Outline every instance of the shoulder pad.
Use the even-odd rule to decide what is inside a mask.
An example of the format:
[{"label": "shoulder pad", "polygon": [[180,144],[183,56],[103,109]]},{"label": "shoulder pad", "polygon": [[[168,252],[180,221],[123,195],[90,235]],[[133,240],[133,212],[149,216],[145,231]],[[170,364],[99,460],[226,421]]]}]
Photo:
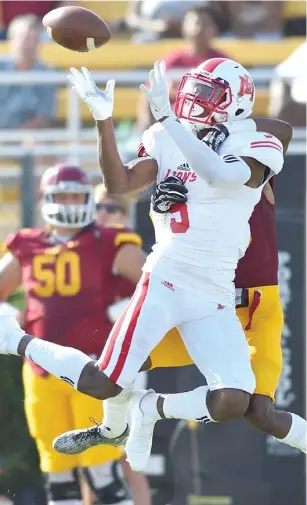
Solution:
[{"label": "shoulder pad", "polygon": [[235,133],[230,135],[222,145],[218,153],[223,156],[227,154],[232,154],[237,156],[253,158],[269,168],[274,174],[278,174],[281,170],[284,162],[283,147],[279,139],[270,134],[263,132],[248,132],[244,133]]},{"label": "shoulder pad", "polygon": [[159,122],[154,124],[142,134],[142,144],[144,149],[149,156],[158,161],[159,157],[160,159],[162,145],[157,143],[157,139],[162,139],[167,137],[167,133]]}]

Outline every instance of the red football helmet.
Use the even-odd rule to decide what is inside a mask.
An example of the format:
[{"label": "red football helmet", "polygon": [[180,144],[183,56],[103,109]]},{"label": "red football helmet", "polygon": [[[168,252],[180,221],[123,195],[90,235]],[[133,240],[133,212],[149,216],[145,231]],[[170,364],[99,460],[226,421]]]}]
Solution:
[{"label": "red football helmet", "polygon": [[245,119],[251,114],[255,100],[255,87],[253,79],[247,70],[240,64],[232,60],[225,58],[213,58],[206,61],[190,72],[184,75],[179,85],[176,96],[175,105],[175,113],[177,117],[186,120],[198,129],[202,129],[212,124]]},{"label": "red football helmet", "polygon": [[[86,226],[93,221],[94,208],[93,187],[86,173],[79,167],[65,163],[56,165],[46,170],[41,180],[40,188],[40,192],[42,203],[42,214],[45,221],[54,226],[66,228],[81,228]],[[84,203],[57,203],[55,200],[55,195],[64,193],[69,194],[73,193],[84,194]]]}]

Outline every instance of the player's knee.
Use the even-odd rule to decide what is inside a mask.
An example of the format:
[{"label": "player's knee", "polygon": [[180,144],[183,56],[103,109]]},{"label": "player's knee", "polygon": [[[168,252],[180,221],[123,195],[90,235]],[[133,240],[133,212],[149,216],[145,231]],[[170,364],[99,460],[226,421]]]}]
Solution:
[{"label": "player's knee", "polygon": [[245,414],[245,419],[254,427],[263,432],[268,433],[273,433],[274,429],[274,412],[275,410],[272,401],[269,397],[262,395],[256,395],[251,396],[249,406]]},{"label": "player's knee", "polygon": [[108,503],[118,503],[119,497],[120,496],[123,503],[126,499],[128,504],[129,494],[124,481],[123,472],[119,461],[111,461],[100,465],[91,467],[83,468],[84,475],[88,484],[95,494],[97,498],[97,503],[101,504]]},{"label": "player's knee", "polygon": [[120,393],[121,389],[120,387],[109,379],[99,367],[97,363],[93,362],[89,362],[84,368],[78,382],[78,390],[83,393],[87,394],[93,397],[101,400],[105,400],[109,398],[113,397]]},{"label": "player's knee", "polygon": [[214,421],[221,422],[226,421],[244,416],[249,404],[250,397],[249,393],[241,390],[228,388],[230,389],[223,389],[212,391],[210,391],[207,397],[207,405],[210,413]]},{"label": "player's knee", "polygon": [[44,478],[47,500],[47,502],[63,502],[71,500],[78,501],[82,501],[81,492],[76,468],[73,470],[69,470],[65,472],[59,472],[45,473]]}]

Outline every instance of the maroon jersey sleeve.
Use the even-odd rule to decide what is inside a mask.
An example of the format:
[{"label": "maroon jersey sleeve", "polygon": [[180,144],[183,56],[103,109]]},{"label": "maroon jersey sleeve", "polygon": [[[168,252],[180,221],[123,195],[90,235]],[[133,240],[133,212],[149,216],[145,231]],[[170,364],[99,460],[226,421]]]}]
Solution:
[{"label": "maroon jersey sleeve", "polygon": [[103,229],[103,235],[110,243],[112,249],[115,257],[117,252],[123,245],[128,244],[133,244],[142,247],[143,242],[140,236],[134,231],[128,228],[119,226],[120,227],[108,228]]},{"label": "maroon jersey sleeve", "polygon": [[17,257],[21,256],[20,255],[22,244],[21,245],[20,234],[22,232],[16,232],[18,233],[13,233],[9,234],[5,241],[3,245],[3,248],[5,252],[9,251]]},{"label": "maroon jersey sleeve", "polygon": [[45,232],[41,229],[36,229],[24,228],[15,233],[11,233],[4,242],[3,247],[5,251],[9,251],[13,254],[20,260],[27,252],[30,247],[30,244],[33,238],[35,238]]}]

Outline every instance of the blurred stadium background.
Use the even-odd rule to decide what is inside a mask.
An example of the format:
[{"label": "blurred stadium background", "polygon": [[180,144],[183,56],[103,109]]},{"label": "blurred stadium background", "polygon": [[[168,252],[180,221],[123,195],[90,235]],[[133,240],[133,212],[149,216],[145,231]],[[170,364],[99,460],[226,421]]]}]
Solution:
[{"label": "blurred stadium background", "polygon": [[[145,81],[153,61],[167,57],[169,79],[175,86],[185,69],[177,54],[198,45],[196,57],[201,58],[199,43],[189,32],[186,11],[193,7],[209,9],[202,13],[206,18],[203,28],[204,55],[213,50],[219,51],[239,61],[251,71],[257,86],[255,116],[272,116],[290,121],[295,129],[283,172],[278,181],[278,228],[280,248],[280,281],[285,313],[284,346],[284,370],[277,397],[277,405],[303,415],[305,411],[305,315],[305,245],[307,46],[305,41],[306,23],[306,5],[304,1],[210,1],[103,1],[73,2],[95,11],[110,23],[114,36],[107,46],[87,54],[71,52],[51,42],[41,30],[39,20],[47,11],[64,2],[37,1],[28,2],[0,1],[0,192],[0,236],[1,242],[9,232],[40,223],[40,214],[37,205],[37,182],[44,169],[58,161],[68,160],[79,163],[91,173],[97,183],[100,179],[96,158],[96,136],[90,112],[65,83],[68,67],[85,65],[93,72],[94,80],[102,85],[111,77],[117,80],[114,117],[121,154],[125,161],[135,157],[142,130],[150,121],[147,106],[139,95],[139,84]],[[305,474],[303,457],[290,447],[278,445],[269,437],[258,435],[239,423],[231,423],[225,427],[201,426],[196,430],[189,426],[162,422],[157,431],[153,457],[148,471],[155,490],[155,505],[291,505],[303,505],[305,501]],[[19,364],[14,358],[1,358],[0,373],[0,442],[1,492],[17,505],[42,505],[44,501],[35,450],[25,427]],[[167,385],[171,393],[198,385],[199,377],[193,367],[182,371],[153,372],[148,378],[149,386]],[[150,249],[154,235],[148,217],[148,195],[140,201],[131,205],[130,223],[143,236],[146,250]],[[15,294],[12,301],[21,307],[23,297],[21,292]],[[183,19],[185,37],[180,37]],[[39,25],[39,37],[32,36]],[[206,25],[213,38],[206,37]]]}]

